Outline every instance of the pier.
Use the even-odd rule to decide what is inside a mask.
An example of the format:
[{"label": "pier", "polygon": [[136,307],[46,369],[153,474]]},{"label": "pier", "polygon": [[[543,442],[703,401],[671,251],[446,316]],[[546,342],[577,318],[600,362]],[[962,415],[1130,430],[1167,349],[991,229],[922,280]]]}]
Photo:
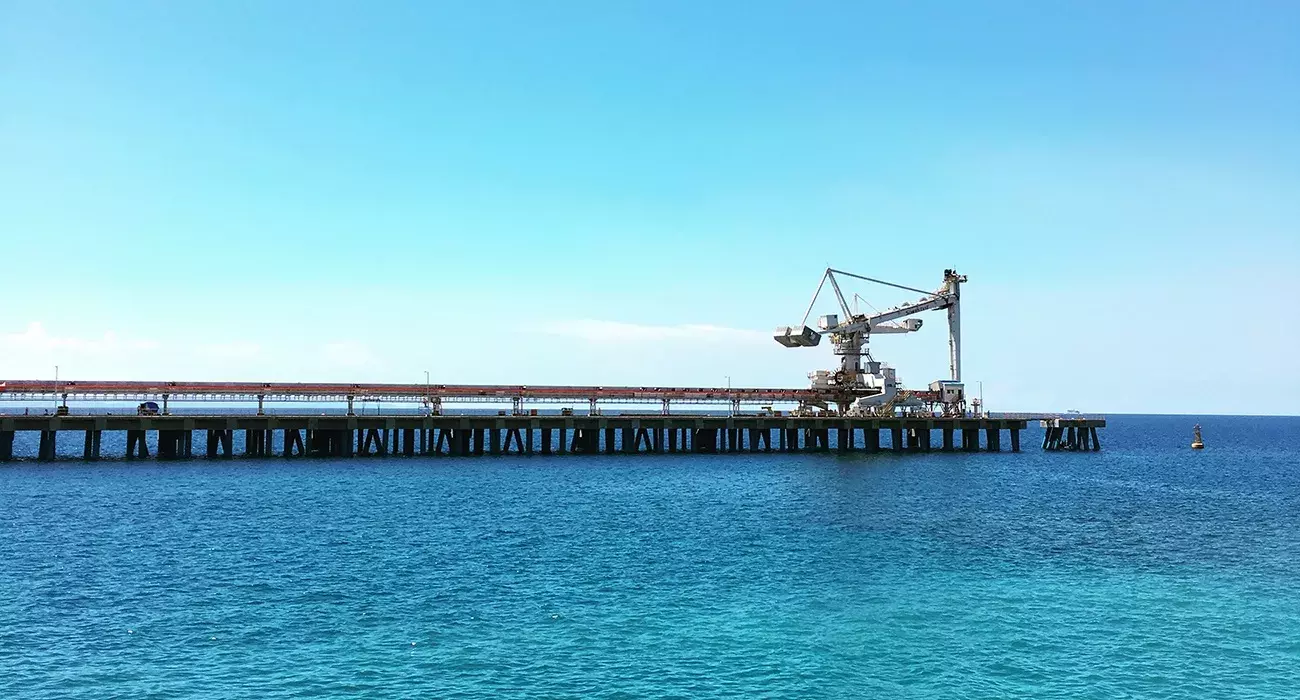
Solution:
[{"label": "pier", "polygon": [[[56,403],[53,415],[0,414],[0,462],[15,459],[15,435],[20,432],[40,433],[36,459],[55,460],[60,440],[80,440],[82,459],[114,458],[103,451],[103,432],[125,432],[125,459],[166,459],[252,457],[362,457],[372,455],[428,456],[601,454],[616,453],[704,453],[842,451],[848,452],[1019,451],[1021,433],[1032,419],[1053,422],[1042,448],[1052,451],[1101,449],[1096,429],[1105,426],[1105,419],[1022,414],[996,416],[926,414],[844,416],[824,408],[845,402],[842,393],[804,389],[444,385],[422,384],[335,384],[37,381],[0,381],[0,401]],[[157,412],[72,414],[66,409],[69,398],[82,402],[156,402]],[[171,404],[178,402],[256,403],[257,415],[211,412],[200,415],[172,415]],[[346,405],[345,414],[266,414],[265,404],[272,401]],[[356,407],[367,402],[422,405],[420,413],[358,416]],[[510,405],[495,416],[444,413],[449,403]],[[727,407],[730,416],[670,412],[673,404],[713,404]],[[602,405],[655,404],[660,412],[602,415]],[[528,404],[585,405],[587,415],[575,415],[571,407],[542,416]],[[798,405],[790,414],[770,409],[773,402]],[[761,410],[744,413],[746,405]]]},{"label": "pier", "polygon": [[[172,415],[168,416],[92,415],[36,416],[0,416],[0,462],[13,459],[17,432],[40,433],[36,459],[55,460],[60,439],[79,445],[82,459],[120,458],[143,459],[231,458],[240,455],[252,457],[313,457],[527,455],[642,453],[707,453],[841,451],[922,453],[927,452],[1021,451],[1021,433],[1028,425],[1024,419],[895,417],[871,418],[758,416],[416,416]],[[125,454],[106,455],[101,447],[104,432],[125,432]],[[1079,420],[1075,435],[1104,426],[1104,420]],[[1087,449],[1101,448],[1094,438]],[[153,453],[148,437],[155,434]]]}]

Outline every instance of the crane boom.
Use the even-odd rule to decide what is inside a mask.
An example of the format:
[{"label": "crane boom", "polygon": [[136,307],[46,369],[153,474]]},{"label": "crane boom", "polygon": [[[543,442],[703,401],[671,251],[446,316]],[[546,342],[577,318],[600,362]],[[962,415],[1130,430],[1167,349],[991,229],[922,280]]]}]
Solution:
[{"label": "crane boom", "polygon": [[867,316],[836,329],[836,332],[850,332],[854,330],[865,329],[875,332],[877,328],[887,323],[926,311],[944,309],[955,303],[954,297],[945,293],[916,302],[904,304],[873,315]]}]

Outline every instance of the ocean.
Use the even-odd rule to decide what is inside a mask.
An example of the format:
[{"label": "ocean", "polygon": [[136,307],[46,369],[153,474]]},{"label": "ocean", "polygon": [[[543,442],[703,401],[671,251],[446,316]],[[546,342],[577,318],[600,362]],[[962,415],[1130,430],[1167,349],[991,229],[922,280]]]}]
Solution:
[{"label": "ocean", "polygon": [[[0,698],[486,697],[1075,698],[1295,698],[1300,690],[1300,418],[1110,416],[1099,453],[1043,453],[1040,431],[1030,430],[1022,453],[639,455],[194,461],[16,462],[0,465]],[[1200,422],[1208,448],[1189,450],[1192,424]]]}]

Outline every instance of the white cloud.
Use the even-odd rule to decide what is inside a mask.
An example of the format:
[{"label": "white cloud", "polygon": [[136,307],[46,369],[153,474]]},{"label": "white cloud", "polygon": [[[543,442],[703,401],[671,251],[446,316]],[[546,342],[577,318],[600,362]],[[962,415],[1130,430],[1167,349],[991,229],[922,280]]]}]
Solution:
[{"label": "white cloud", "polygon": [[13,378],[50,377],[56,364],[63,377],[73,378],[140,379],[180,374],[197,378],[214,378],[213,373],[239,371],[248,361],[264,358],[262,345],[244,340],[214,343],[179,341],[165,342],[109,330],[98,335],[80,336],[51,333],[42,322],[33,321],[20,331],[0,334],[0,375]]},{"label": "white cloud", "polygon": [[110,331],[97,338],[85,338],[51,335],[40,322],[31,322],[23,332],[0,335],[0,348],[10,351],[21,352],[38,352],[89,355],[100,355],[126,351],[156,349],[159,345],[156,341],[140,339],[125,340]]}]

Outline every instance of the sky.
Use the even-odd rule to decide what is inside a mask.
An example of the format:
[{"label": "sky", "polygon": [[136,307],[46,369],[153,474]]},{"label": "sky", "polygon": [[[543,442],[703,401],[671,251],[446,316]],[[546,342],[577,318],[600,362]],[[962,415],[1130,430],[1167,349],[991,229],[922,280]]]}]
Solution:
[{"label": "sky", "polygon": [[[808,371],[835,366],[829,347],[786,350],[771,339],[773,327],[797,322],[827,265],[924,289],[938,288],[946,267],[970,276],[963,290],[963,376],[994,410],[1300,414],[1300,327],[1295,274],[1300,265],[1300,5],[1286,2],[559,2],[83,2],[0,0],[0,379],[97,379],[423,382],[528,384],[806,386]],[[874,338],[872,350],[918,388],[947,373],[945,315],[934,312],[917,333]],[[846,287],[880,309],[916,295],[874,285]]]}]

